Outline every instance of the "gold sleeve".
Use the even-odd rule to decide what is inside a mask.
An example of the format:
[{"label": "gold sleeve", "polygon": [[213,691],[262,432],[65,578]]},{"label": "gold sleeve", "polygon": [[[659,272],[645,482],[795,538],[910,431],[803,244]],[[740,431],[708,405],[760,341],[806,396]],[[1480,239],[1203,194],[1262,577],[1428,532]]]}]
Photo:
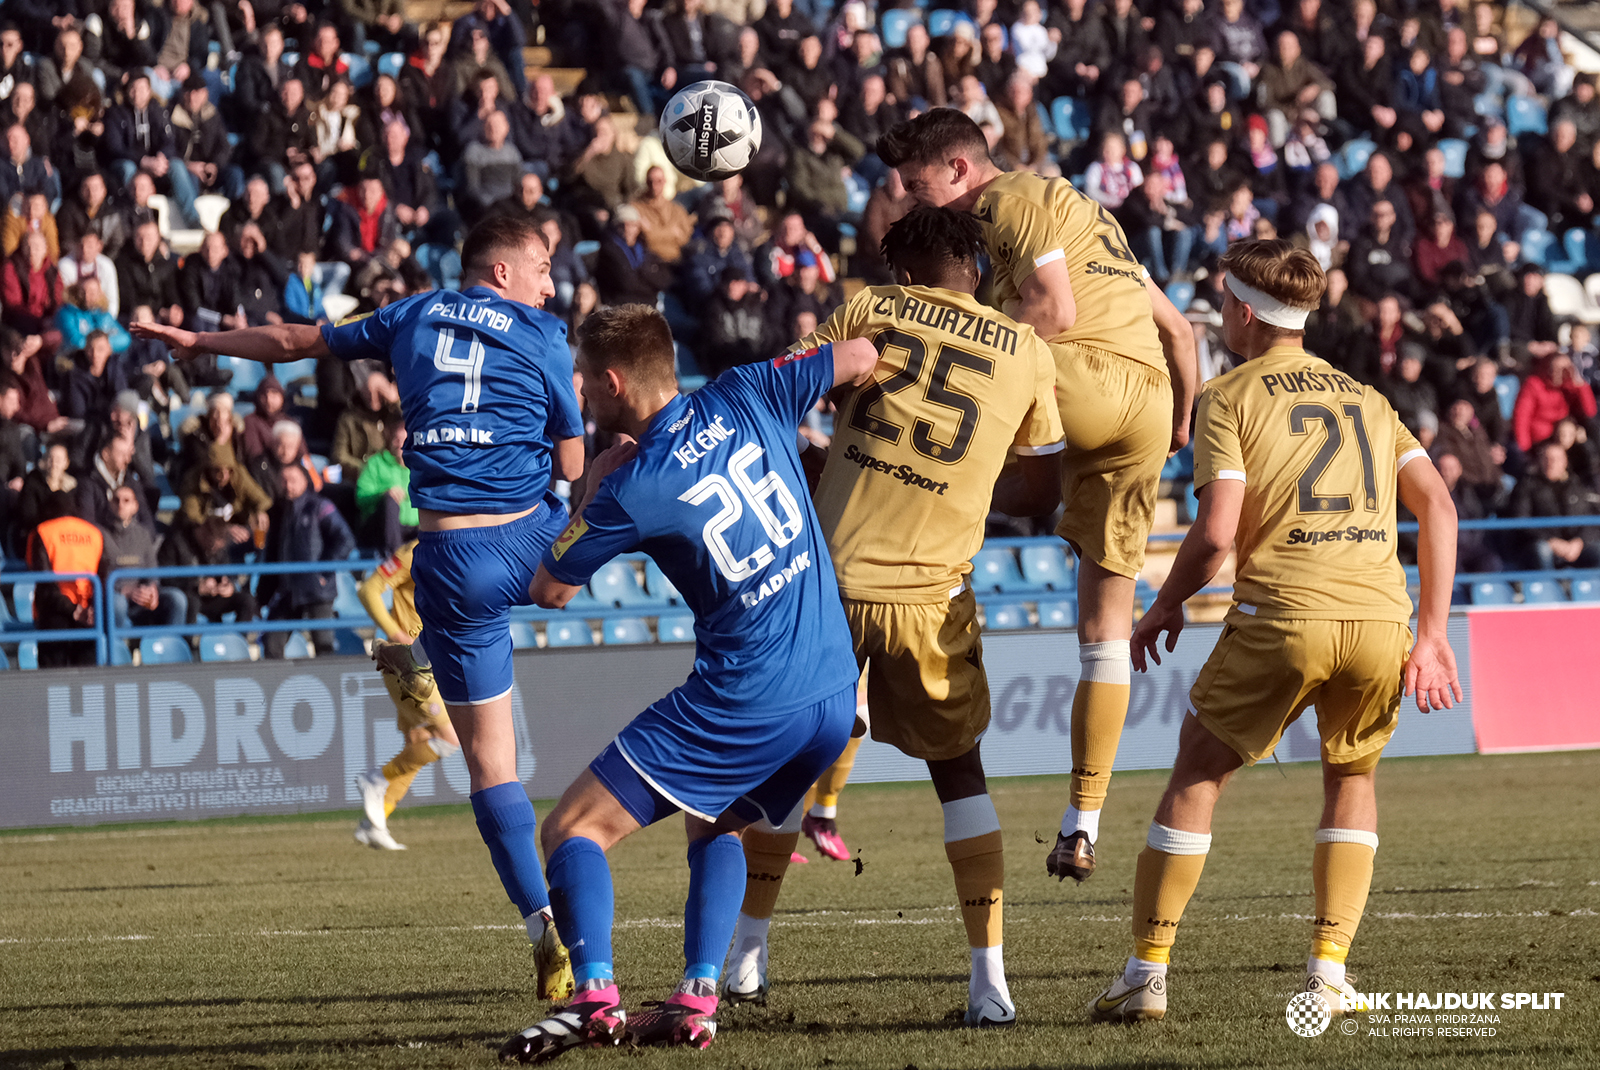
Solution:
[{"label": "gold sleeve", "polygon": [[1065,257],[1064,243],[1058,233],[1055,220],[1047,206],[1021,197],[1008,197],[1002,202],[1004,211],[995,211],[995,221],[990,225],[989,252],[1006,266],[1012,287],[1019,290],[1039,266]]},{"label": "gold sleeve", "polygon": [[1237,416],[1231,405],[1218,389],[1203,391],[1199,400],[1194,453],[1194,486],[1196,490],[1218,479],[1231,479],[1247,482]]},{"label": "gold sleeve", "polygon": [[358,587],[357,594],[362,604],[380,630],[387,636],[403,634],[404,631],[384,604],[383,592],[410,580],[410,571],[396,554],[383,561]]},{"label": "gold sleeve", "polygon": [[1017,454],[1039,455],[1058,452],[1064,448],[1064,433],[1055,396],[1057,375],[1054,359],[1047,345],[1032,336],[1033,344],[1026,347],[1034,362],[1034,388],[1031,406],[1012,443]]}]

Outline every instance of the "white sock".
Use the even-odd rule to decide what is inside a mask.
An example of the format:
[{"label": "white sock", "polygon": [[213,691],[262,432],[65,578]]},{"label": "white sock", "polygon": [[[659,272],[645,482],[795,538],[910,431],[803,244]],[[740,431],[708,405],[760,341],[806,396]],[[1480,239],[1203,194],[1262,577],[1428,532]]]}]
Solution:
[{"label": "white sock", "polygon": [[1165,976],[1168,968],[1168,963],[1150,962],[1131,955],[1127,961],[1123,977],[1124,984],[1130,987],[1138,987],[1154,976]]},{"label": "white sock", "polygon": [[1061,823],[1061,835],[1069,836],[1078,830],[1086,833],[1091,844],[1097,843],[1100,810],[1081,811],[1069,804]]},{"label": "white sock", "polygon": [[969,1000],[974,1000],[987,993],[996,992],[1006,1004],[1010,1004],[1011,998],[1005,977],[1002,944],[989,947],[970,947],[971,965],[971,975],[969,983]]},{"label": "white sock", "polygon": [[1321,959],[1314,956],[1308,958],[1307,967],[1308,974],[1318,975],[1331,984],[1343,984],[1345,980],[1346,968],[1344,963]]},{"label": "white sock", "polygon": [[823,805],[818,803],[812,805],[809,811],[809,815],[814,818],[825,819],[835,819],[837,814],[837,805]]},{"label": "white sock", "polygon": [[537,943],[541,940],[546,929],[552,923],[552,913],[548,907],[543,910],[537,910],[523,919],[530,942]]},{"label": "white sock", "polygon": [[772,919],[757,919],[749,917],[741,912],[738,916],[735,930],[724,971],[724,979],[730,982],[752,971],[763,971],[766,965],[768,936]]}]

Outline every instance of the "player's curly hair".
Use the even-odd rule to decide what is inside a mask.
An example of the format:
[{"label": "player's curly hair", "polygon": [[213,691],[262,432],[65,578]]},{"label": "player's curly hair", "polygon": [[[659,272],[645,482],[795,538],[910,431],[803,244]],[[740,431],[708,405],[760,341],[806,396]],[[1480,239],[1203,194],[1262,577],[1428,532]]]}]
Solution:
[{"label": "player's curly hair", "polygon": [[1221,268],[1241,281],[1295,308],[1315,309],[1319,306],[1326,287],[1326,276],[1313,254],[1282,239],[1241,240],[1230,246],[1220,262]]},{"label": "player's curly hair", "polygon": [[884,164],[896,168],[908,164],[914,166],[948,160],[955,154],[964,153],[979,161],[991,158],[987,141],[979,125],[963,112],[949,107],[932,108],[915,118],[897,123],[877,141],[877,154]]},{"label": "player's curly hair", "polygon": [[967,269],[976,277],[978,258],[983,249],[983,233],[981,223],[971,214],[947,208],[917,207],[888,227],[880,246],[882,255],[892,269],[906,272],[914,282],[933,284],[954,270]]}]

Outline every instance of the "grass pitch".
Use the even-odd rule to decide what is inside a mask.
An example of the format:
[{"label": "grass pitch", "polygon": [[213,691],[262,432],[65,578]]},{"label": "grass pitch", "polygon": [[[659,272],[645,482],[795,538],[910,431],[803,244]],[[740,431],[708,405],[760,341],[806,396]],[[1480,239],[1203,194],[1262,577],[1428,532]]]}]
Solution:
[{"label": "grass pitch", "polygon": [[[655,1068],[1007,1068],[1064,1066],[1593,1067],[1600,1064],[1600,860],[1595,831],[1600,752],[1397,760],[1379,768],[1382,849],[1351,967],[1369,991],[1565,992],[1560,1011],[1499,1011],[1493,1037],[1397,1037],[1397,1024],[1359,1020],[1359,1033],[1302,1039],[1286,1028],[1284,1006],[1300,980],[1309,940],[1311,835],[1321,804],[1317,769],[1301,765],[1243,771],[1220,806],[1208,868],[1178,936],[1168,1020],[1137,1027],[1088,1026],[1081,1010],[1127,956],[1133,867],[1165,773],[1118,774],[1102,830],[1100,871],[1083,887],[1046,878],[1043,862],[1066,794],[1064,777],[992,781],[1008,844],[1007,964],[1021,1024],[1009,1031],[960,1031],[967,961],[933,793],[926,785],[851,786],[841,801],[841,827],[864,866],[818,861],[792,868],[774,925],[771,1006],[723,1013],[720,1037],[709,1051],[575,1051],[559,1058],[563,1068],[617,1067],[629,1057]],[[408,853],[370,852],[350,840],[357,814],[0,836],[0,1066],[64,1068],[492,1067],[499,1043],[543,1012],[530,997],[531,956],[465,807],[401,810],[392,826]],[[666,995],[681,966],[680,913],[687,882],[682,828],[668,823],[638,835],[615,851],[618,973],[630,1003]]]}]

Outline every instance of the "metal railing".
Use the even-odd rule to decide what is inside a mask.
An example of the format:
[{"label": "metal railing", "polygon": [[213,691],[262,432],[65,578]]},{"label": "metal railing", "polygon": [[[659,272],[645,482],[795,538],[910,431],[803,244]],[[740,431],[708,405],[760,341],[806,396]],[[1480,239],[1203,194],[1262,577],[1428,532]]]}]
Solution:
[{"label": "metal railing", "polygon": [[55,629],[29,628],[19,613],[16,630],[9,628],[0,633],[0,643],[11,643],[69,641],[94,641],[96,645],[96,665],[106,665],[108,647],[104,625],[107,615],[107,602],[101,578],[96,573],[59,573],[47,571],[26,571],[0,574],[0,584],[13,585],[34,585],[34,598],[37,599],[37,588],[42,584],[60,583],[88,580],[92,587],[92,602],[96,623],[90,627]]}]

